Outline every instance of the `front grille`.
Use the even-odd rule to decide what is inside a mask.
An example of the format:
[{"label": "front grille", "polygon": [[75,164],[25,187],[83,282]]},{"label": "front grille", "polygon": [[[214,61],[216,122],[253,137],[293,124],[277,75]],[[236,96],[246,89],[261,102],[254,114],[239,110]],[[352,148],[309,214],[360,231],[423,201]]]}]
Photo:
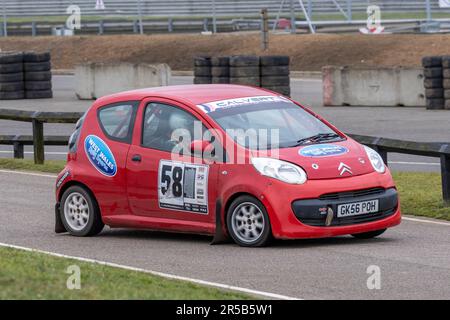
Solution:
[{"label": "front grille", "polygon": [[[373,214],[362,215],[342,218],[334,218],[330,226],[341,226],[352,225],[361,223],[365,223],[379,220],[390,216],[395,213],[396,209],[397,208],[393,208],[386,211],[380,212]],[[325,217],[318,217],[316,218],[304,218],[300,221],[303,223],[311,226],[324,227],[325,225]]]},{"label": "front grille", "polygon": [[347,192],[332,193],[324,194],[320,196],[319,197],[320,200],[337,200],[349,198],[355,198],[376,195],[381,194],[386,191],[385,190],[384,188],[369,188],[371,189],[366,189]]}]

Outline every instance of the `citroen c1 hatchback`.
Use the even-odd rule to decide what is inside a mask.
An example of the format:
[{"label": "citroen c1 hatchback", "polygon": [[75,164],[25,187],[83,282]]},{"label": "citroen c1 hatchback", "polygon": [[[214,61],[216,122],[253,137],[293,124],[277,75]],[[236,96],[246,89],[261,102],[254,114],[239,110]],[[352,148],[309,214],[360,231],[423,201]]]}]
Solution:
[{"label": "citroen c1 hatchback", "polygon": [[106,224],[112,228],[139,228],[213,235],[215,242],[231,239],[241,246],[264,246],[273,238],[282,239],[317,238],[351,234],[357,238],[371,238],[400,223],[401,217],[398,194],[389,170],[377,152],[356,142],[320,117],[292,100],[263,89],[233,85],[190,85],[156,88],[126,92],[98,99],[79,121],[70,140],[67,166],[56,179],[56,232],[68,232],[75,236],[92,236],[98,234]]}]

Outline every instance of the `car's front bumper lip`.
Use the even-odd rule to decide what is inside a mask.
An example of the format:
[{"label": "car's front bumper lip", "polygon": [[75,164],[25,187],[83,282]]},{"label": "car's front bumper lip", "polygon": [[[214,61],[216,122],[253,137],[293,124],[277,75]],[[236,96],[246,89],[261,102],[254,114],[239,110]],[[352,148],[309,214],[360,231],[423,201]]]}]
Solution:
[{"label": "car's front bumper lip", "polygon": [[[399,204],[398,197],[398,192],[394,187],[387,189],[379,189],[366,193],[342,194],[342,196],[337,195],[335,198],[322,198],[297,200],[292,203],[292,210],[299,221],[303,224],[316,227],[328,227],[345,226],[371,222],[383,219],[395,214]],[[337,217],[337,209],[339,205],[344,204],[369,201],[372,200],[379,200],[379,211],[375,213],[351,216],[342,218]],[[326,223],[328,209],[332,209],[333,217],[328,226]]]}]

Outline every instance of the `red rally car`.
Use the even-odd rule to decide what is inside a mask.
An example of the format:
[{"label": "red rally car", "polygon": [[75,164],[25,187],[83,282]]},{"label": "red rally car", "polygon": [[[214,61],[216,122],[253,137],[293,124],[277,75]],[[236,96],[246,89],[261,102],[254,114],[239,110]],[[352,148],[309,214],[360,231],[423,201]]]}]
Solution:
[{"label": "red rally car", "polygon": [[273,238],[282,239],[317,238],[350,234],[357,238],[371,238],[400,223],[401,217],[398,194],[390,172],[377,152],[356,142],[320,117],[292,100],[263,89],[233,85],[188,85],[130,91],[98,99],[79,121],[70,139],[67,165],[56,180],[56,232],[68,232],[75,236],[91,236],[100,233],[105,224],[113,228],[140,228],[214,235],[214,243],[231,238],[240,246],[264,246]]}]

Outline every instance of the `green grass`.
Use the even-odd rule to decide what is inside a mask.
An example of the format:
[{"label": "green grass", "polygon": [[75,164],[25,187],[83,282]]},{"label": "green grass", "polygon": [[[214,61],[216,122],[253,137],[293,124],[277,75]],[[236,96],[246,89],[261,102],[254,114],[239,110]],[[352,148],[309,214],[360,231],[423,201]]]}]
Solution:
[{"label": "green grass", "polygon": [[[45,299],[57,300],[62,299],[87,299],[91,300],[116,299],[169,299],[173,300],[184,299],[192,300],[203,299],[213,299],[222,300],[226,299],[241,300],[255,298],[243,294],[225,291],[213,288],[196,285],[189,282],[170,280],[140,272],[131,271],[68,259],[56,257],[38,253],[6,248],[0,248],[0,300]],[[77,290],[67,290],[67,280],[71,274],[66,273],[68,267],[74,265],[79,266],[81,273],[81,288]]]},{"label": "green grass", "polygon": [[450,220],[450,206],[445,206],[443,200],[442,196],[441,177],[439,173],[398,172],[393,173],[393,174],[400,196],[401,205],[403,214],[407,214],[447,220]]},{"label": "green grass", "polygon": [[[448,220],[450,221],[450,206],[445,206],[442,199],[441,178],[439,173],[402,172],[394,172],[393,176],[400,193],[402,210],[404,214],[416,215]],[[52,173],[59,173],[64,167],[66,161],[46,161],[44,165],[35,165],[32,160],[0,159],[0,168],[14,170],[22,170],[43,172]]]},{"label": "green grass", "polygon": [[4,159],[0,159],[0,168],[4,169],[15,170],[20,170],[33,171],[51,173],[59,173],[64,168],[66,161],[51,161],[47,160],[44,165],[36,165],[33,160]]}]

